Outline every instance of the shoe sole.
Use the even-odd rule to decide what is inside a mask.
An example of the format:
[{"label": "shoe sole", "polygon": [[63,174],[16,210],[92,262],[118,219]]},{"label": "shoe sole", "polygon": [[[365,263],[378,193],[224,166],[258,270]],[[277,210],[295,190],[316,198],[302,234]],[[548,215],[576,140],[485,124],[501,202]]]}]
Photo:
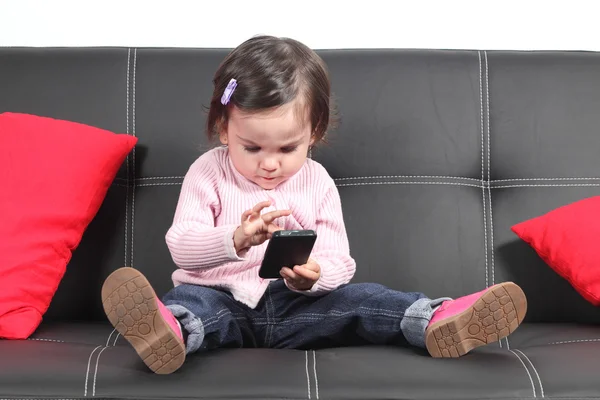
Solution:
[{"label": "shoe sole", "polygon": [[158,374],[168,374],[177,370],[185,362],[185,345],[164,319],[158,309],[157,297],[149,282],[140,272],[132,268],[125,267],[112,272],[103,284],[101,295],[104,310],[110,322],[116,329],[134,348],[145,364],[154,372]]},{"label": "shoe sole", "polygon": [[464,355],[473,349],[491,343],[496,342],[512,333],[522,322],[527,310],[527,301],[524,293],[519,286],[511,282],[506,282],[495,286],[483,294],[473,305],[463,312],[435,323],[427,328],[425,340],[427,350],[433,358],[455,358]]}]

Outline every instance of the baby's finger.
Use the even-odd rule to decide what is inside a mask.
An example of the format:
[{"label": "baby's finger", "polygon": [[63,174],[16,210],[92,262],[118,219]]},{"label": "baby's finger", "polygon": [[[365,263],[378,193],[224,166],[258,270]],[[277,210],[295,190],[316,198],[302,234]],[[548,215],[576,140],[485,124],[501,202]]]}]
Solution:
[{"label": "baby's finger", "polygon": [[285,269],[281,269],[280,272],[280,276],[284,279],[290,281],[291,279],[288,274],[283,270]]},{"label": "baby's finger", "polygon": [[310,270],[302,266],[295,266],[293,270],[294,273],[301,278],[309,279],[310,280],[314,281],[318,280],[319,276],[317,272]]},{"label": "baby's finger", "polygon": [[256,213],[260,213],[263,209],[270,206],[271,205],[271,201],[264,201],[255,205],[252,209],[252,211]]},{"label": "baby's finger", "polygon": [[309,261],[307,264],[303,265],[303,267],[311,271],[318,272],[320,272],[320,267],[317,263]]},{"label": "baby's finger", "polygon": [[274,224],[269,224],[267,228],[268,228],[268,232],[269,236],[272,236],[273,233],[280,230],[282,230],[284,229]]},{"label": "baby's finger", "polygon": [[277,210],[269,212],[263,215],[262,216],[263,221],[267,224],[269,224],[275,220],[276,219],[284,216],[288,216],[291,214],[291,210]]},{"label": "baby's finger", "polygon": [[249,210],[247,210],[243,213],[241,218],[242,222],[243,222],[247,221],[250,216],[253,212],[253,210],[251,209]]},{"label": "baby's finger", "polygon": [[280,273],[286,276],[290,280],[294,281],[300,279],[298,275],[292,271],[293,270],[287,267],[283,267],[280,271]]}]

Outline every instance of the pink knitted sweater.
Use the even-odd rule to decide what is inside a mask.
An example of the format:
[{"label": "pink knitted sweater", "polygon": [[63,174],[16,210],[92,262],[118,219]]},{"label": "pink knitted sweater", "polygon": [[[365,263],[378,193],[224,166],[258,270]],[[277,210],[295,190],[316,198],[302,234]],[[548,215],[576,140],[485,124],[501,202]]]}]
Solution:
[{"label": "pink knitted sweater", "polygon": [[232,164],[226,147],[219,147],[205,153],[192,164],[184,179],[173,223],[166,235],[166,242],[175,263],[179,268],[171,275],[176,286],[183,283],[221,287],[231,292],[235,299],[252,308],[256,307],[271,281],[258,277],[258,271],[268,242],[252,247],[243,254],[236,254],[233,241],[234,230],[240,225],[241,215],[259,202],[271,199],[276,204],[262,211],[267,212],[276,209],[291,209],[291,216],[280,218],[275,222],[285,230],[311,229],[317,231],[317,239],[311,256],[321,267],[321,277],[310,291],[298,291],[308,295],[321,295],[349,282],[354,274],[356,265],[349,253],[349,246],[344,224],[339,194],[333,181],[322,165],[308,158],[298,173],[272,190],[266,190],[243,177]]}]

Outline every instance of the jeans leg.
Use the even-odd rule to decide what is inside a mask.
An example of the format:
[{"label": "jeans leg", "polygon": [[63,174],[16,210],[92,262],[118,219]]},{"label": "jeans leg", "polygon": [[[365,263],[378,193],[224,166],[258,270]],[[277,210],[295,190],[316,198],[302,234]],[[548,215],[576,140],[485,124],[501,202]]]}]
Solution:
[{"label": "jeans leg", "polygon": [[425,332],[431,318],[436,307],[440,305],[444,301],[452,299],[448,298],[440,298],[432,300],[427,298],[423,298],[414,302],[405,312],[400,327],[406,339],[410,344],[418,347],[425,348]]},{"label": "jeans leg", "polygon": [[270,347],[283,348],[297,348],[301,349],[362,344],[407,344],[401,324],[406,311],[420,299],[424,303],[431,302],[421,293],[406,293],[393,290],[381,285],[369,283],[345,285],[321,297],[311,297],[289,291],[282,281],[271,284],[270,297],[275,306],[275,315],[270,318],[272,325]]},{"label": "jeans leg", "polygon": [[207,287],[186,284],[175,287],[164,296],[162,300],[165,305],[179,321],[187,335],[186,344],[186,350],[187,354],[200,350],[206,350],[223,347],[257,347],[253,332],[247,317],[248,307],[236,301],[229,292]]}]

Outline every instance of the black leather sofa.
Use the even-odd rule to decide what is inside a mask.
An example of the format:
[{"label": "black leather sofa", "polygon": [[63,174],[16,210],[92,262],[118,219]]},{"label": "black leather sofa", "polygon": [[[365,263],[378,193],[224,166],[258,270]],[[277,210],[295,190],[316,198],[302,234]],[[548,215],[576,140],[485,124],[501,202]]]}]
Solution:
[{"label": "black leather sofa", "polygon": [[600,310],[587,302],[509,230],[514,224],[581,198],[600,194],[600,54],[585,52],[542,52],[399,50],[320,50],[329,67],[343,124],[329,136],[329,144],[313,152],[312,157],[324,164],[339,185],[353,255],[359,264],[354,282],[377,282],[406,291],[422,291],[432,296],[459,296],[508,279],[520,284],[530,301],[525,322],[512,336],[457,359],[433,359],[420,349],[369,346],[302,351],[259,349],[227,349],[191,356],[177,373],[163,377],[152,374],[106,320],[101,307],[100,288],[108,273],[126,264],[144,271],[161,295],[172,286],[170,275],[175,268],[163,239],[171,223],[182,179],[192,161],[208,147],[203,131],[213,72],[228,50],[222,49],[84,48],[0,48],[0,111],[25,112],[82,122],[140,138],[134,154],[124,163],[100,210],[86,232],[41,326],[29,340],[0,340],[0,399],[48,398],[175,399],[520,399],[524,398],[583,399],[600,398]]}]

